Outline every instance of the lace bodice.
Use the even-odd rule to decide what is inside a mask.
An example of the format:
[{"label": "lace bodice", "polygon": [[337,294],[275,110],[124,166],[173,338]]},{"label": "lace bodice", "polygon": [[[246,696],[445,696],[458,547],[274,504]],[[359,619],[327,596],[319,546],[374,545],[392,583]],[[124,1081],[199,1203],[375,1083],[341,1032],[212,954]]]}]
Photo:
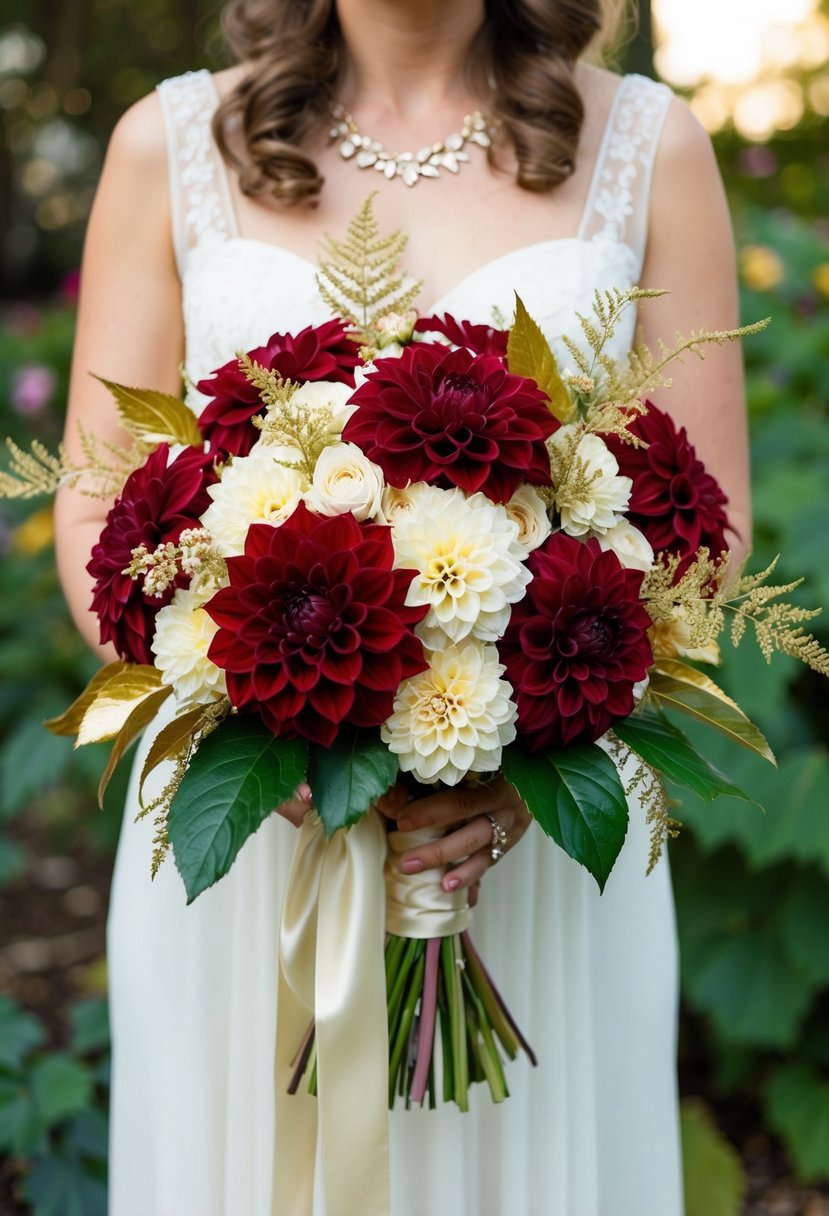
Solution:
[{"label": "lace bodice", "polygon": [[[212,137],[210,123],[219,99],[210,72],[201,70],[163,81],[158,85],[165,117],[170,163],[174,246],[181,280],[186,343],[185,365],[189,381],[198,381],[229,360],[237,350],[261,345],[275,331],[292,331],[328,319],[329,312],[316,291],[316,265],[286,248],[239,236],[225,166]],[[671,91],[643,76],[626,76],[619,83],[604,135],[578,235],[524,246],[484,264],[435,301],[421,301],[420,314],[449,311],[468,320],[491,324],[496,314],[510,318],[516,290],[551,341],[563,368],[571,361],[561,335],[580,341],[581,331],[574,313],[590,314],[595,289],[627,288],[637,282],[645,252],[651,170]],[[635,318],[630,310],[617,330],[608,353],[621,357],[631,344]],[[198,411],[204,399],[190,387],[187,400]]]}]

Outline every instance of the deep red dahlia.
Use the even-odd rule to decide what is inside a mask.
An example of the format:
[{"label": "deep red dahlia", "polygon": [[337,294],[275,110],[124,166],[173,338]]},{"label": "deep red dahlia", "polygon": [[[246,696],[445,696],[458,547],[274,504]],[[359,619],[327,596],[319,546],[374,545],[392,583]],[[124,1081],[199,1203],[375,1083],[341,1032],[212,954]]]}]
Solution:
[{"label": "deep red dahlia", "polygon": [[418,319],[414,327],[414,332],[425,333],[435,332],[443,335],[455,346],[464,347],[475,355],[491,355],[504,358],[507,352],[508,332],[485,324],[474,324],[466,320],[459,321],[449,313],[441,317],[436,315]]},{"label": "deep red dahlia", "polygon": [[480,490],[496,502],[506,502],[522,482],[550,484],[550,465],[544,441],[559,425],[545,404],[545,397],[533,380],[510,374],[497,356],[475,356],[466,349],[450,350],[435,344],[414,344],[406,347],[400,357],[378,360],[374,371],[351,397],[351,404],[358,407],[344,428],[343,439],[357,444],[383,471],[389,485],[403,487],[411,481],[425,481],[446,488],[457,486],[469,494]]},{"label": "deep red dahlia", "polygon": [[518,737],[533,751],[595,741],[617,720],[630,714],[633,708],[633,686],[646,675],[653,656],[647,634],[651,619],[638,597],[644,573],[625,569],[612,551],[603,552],[595,538],[584,542],[558,531],[530,555],[528,564],[533,574],[524,599],[513,607],[510,623],[498,648],[516,696]]},{"label": "deep red dahlia", "polygon": [[413,571],[392,569],[394,558],[390,529],[382,525],[359,524],[350,513],[327,518],[315,515],[301,502],[288,520],[279,527],[255,523],[248,531],[244,555],[228,559],[230,586],[218,591],[205,607],[218,626],[208,657],[227,672],[228,694],[234,706],[256,708],[275,736],[303,737],[330,747],[342,722],[365,728],[378,725],[392,713],[394,695],[402,680],[426,668],[422,645],[412,631],[427,609],[404,605]]},{"label": "deep red dahlia", "polygon": [[727,547],[725,532],[731,530],[724,507],[728,500],[717,482],[698,458],[684,427],[677,430],[671,416],[647,401],[647,413],[636,417],[629,427],[630,432],[646,441],[647,449],[635,448],[614,436],[604,437],[619,462],[619,473],[629,477],[634,481],[626,518],[646,535],[656,553],[666,551],[679,555],[682,560],[677,573],[679,578],[691,563],[698,548],[704,545],[715,558]]},{"label": "deep red dahlia", "polygon": [[[357,345],[347,335],[343,322],[336,319],[317,326],[309,326],[295,335],[275,333],[265,345],[248,352],[254,361],[285,378],[297,381],[332,381],[353,386],[355,368],[359,361]],[[213,399],[204,409],[199,418],[199,425],[212,450],[234,455],[247,455],[260,434],[250,420],[263,409],[259,393],[239,368],[238,360],[234,359],[197,384],[198,390]]]},{"label": "deep red dahlia", "polygon": [[86,568],[95,581],[91,608],[99,618],[101,643],[112,641],[122,660],[151,665],[154,659],[150,648],[157,612],[172,598],[173,588],[163,597],[155,598],[144,596],[141,583],[122,573],[130,564],[133,549],[143,544],[151,551],[161,544],[177,541],[183,530],[198,526],[198,519],[211,503],[206,488],[215,481],[211,457],[194,448],[185,449],[168,467],[169,447],[161,444],[142,466],[131,474],[107,516],[105,525]]}]

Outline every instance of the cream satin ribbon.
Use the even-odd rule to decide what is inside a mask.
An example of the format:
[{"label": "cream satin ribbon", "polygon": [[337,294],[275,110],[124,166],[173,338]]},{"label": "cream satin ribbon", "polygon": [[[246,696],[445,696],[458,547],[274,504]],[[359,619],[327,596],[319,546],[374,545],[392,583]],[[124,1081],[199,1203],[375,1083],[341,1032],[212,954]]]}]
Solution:
[{"label": "cream satin ribbon", "polygon": [[[384,955],[385,895],[383,876],[387,839],[383,820],[373,809],[357,825],[326,840],[317,816],[308,815],[300,831],[289,879],[281,923],[276,1046],[276,1131],[272,1216],[312,1216],[317,1133],[319,1126],[326,1216],[389,1216],[388,1117],[388,1033]],[[302,1091],[288,1095],[292,1060],[313,1016],[316,1020],[318,1099]]]},{"label": "cream satin ribbon", "polygon": [[387,835],[388,851],[385,868],[386,892],[386,931],[400,937],[425,939],[450,936],[467,930],[471,920],[471,910],[468,904],[468,890],[462,889],[452,892],[445,892],[440,885],[444,870],[429,870],[413,875],[404,875],[399,869],[399,858],[403,853],[441,838],[446,831],[427,828],[409,832],[392,831]]}]

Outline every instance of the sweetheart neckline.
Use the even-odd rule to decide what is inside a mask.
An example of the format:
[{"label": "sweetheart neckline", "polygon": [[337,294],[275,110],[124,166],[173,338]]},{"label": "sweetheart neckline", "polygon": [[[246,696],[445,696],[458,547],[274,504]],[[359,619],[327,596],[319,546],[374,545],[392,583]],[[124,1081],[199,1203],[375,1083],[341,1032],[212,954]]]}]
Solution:
[{"label": "sweetheart neckline", "polygon": [[[623,242],[599,242],[590,237],[576,236],[553,238],[521,246],[490,259],[474,270],[464,276],[427,308],[422,309],[422,316],[434,315],[455,293],[495,267],[518,256],[544,249],[569,245],[576,245],[599,249],[608,247],[622,250],[630,258],[636,259],[636,253]],[[316,277],[319,267],[307,257],[279,244],[239,235],[222,238],[221,245],[241,244],[269,250],[280,256],[287,256],[310,270]],[[190,256],[200,248],[210,248],[214,243],[194,246]]]}]

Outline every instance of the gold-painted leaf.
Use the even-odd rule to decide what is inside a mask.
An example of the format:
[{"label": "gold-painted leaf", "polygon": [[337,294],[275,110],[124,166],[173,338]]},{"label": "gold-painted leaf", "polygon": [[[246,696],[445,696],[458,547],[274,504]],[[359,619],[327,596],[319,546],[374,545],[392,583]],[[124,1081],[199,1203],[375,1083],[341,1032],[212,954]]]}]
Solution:
[{"label": "gold-painted leaf", "polygon": [[709,676],[690,665],[677,660],[660,659],[651,671],[648,693],[665,705],[687,714],[718,730],[727,737],[762,756],[776,766],[776,759],[764,735],[742,710]]},{"label": "gold-painted leaf", "polygon": [[117,660],[100,669],[92,678],[86,688],[63,714],[45,721],[44,725],[53,734],[62,736],[73,737],[78,734],[86,712],[100,693],[120,680],[124,673],[136,665]]},{"label": "gold-painted leaf", "polygon": [[141,795],[146,778],[157,766],[166,760],[174,760],[185,754],[192,743],[193,737],[206,715],[204,706],[198,706],[180,715],[162,729],[154,740],[147,754],[141,773],[139,789]]},{"label": "gold-painted leaf", "polygon": [[103,377],[95,377],[107,387],[114,396],[123,425],[132,435],[153,443],[171,443],[202,448],[204,442],[193,413],[180,398],[154,390],[133,388],[115,383]]},{"label": "gold-painted leaf", "polygon": [[507,365],[512,374],[533,378],[548,398],[550,411],[561,422],[570,421],[575,415],[576,410],[559,372],[555,357],[541,329],[528,312],[520,297],[516,294],[515,320],[509,334],[507,353]]},{"label": "gold-painted leaf", "polygon": [[101,777],[98,788],[98,806],[103,808],[103,801],[106,789],[118,763],[130,745],[150,722],[160,707],[172,692],[172,687],[165,686],[153,693],[137,705],[127,719],[116,738],[110,753],[107,764]]}]

